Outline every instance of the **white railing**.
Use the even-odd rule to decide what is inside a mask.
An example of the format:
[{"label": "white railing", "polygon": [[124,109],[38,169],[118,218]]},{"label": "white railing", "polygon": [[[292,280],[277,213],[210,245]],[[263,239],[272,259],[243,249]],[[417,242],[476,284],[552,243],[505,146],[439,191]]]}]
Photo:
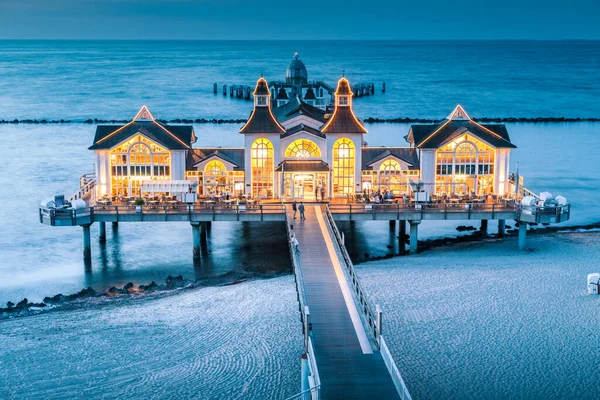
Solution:
[{"label": "white railing", "polygon": [[291,259],[294,272],[298,300],[300,309],[301,319],[303,325],[304,345],[304,351],[307,358],[309,371],[308,380],[308,389],[294,396],[289,399],[302,399],[319,400],[321,383],[316,361],[311,332],[310,317],[310,313],[303,284],[302,272],[296,252],[295,246],[291,240],[291,235],[292,231],[288,219],[287,211],[284,204],[282,203],[286,217],[286,228]]},{"label": "white railing", "polygon": [[79,199],[85,198],[89,194],[92,192],[95,187],[95,174],[91,173],[92,174],[85,174],[80,177],[80,189],[74,194],[69,198],[69,201],[73,201]]},{"label": "white railing", "polygon": [[411,400],[410,394],[388,348],[383,336],[382,317],[382,311],[377,304],[374,311],[368,300],[367,296],[360,282],[344,243],[343,237],[340,233],[327,206],[326,213],[328,222],[338,248],[342,255],[343,260],[360,304],[374,339],[378,346],[385,364],[391,376],[397,391],[402,400]]},{"label": "white railing", "polygon": [[395,362],[384,339],[383,335],[380,335],[380,351],[385,364],[389,371],[397,391],[400,396],[401,400],[410,400],[412,399],[410,394]]}]

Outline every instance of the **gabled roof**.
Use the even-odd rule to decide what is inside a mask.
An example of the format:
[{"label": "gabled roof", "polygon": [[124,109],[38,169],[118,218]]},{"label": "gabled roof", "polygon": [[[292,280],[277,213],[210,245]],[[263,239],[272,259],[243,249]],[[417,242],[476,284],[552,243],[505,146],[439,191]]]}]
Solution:
[{"label": "gabled roof", "polygon": [[420,169],[420,164],[416,148],[404,147],[362,147],[362,169],[367,170],[372,169],[372,164],[382,160],[390,156],[397,158],[405,162],[409,165],[409,169]]},{"label": "gabled roof", "polygon": [[278,121],[282,123],[298,116],[303,115],[322,123],[325,121],[325,116],[326,112],[301,100],[297,96],[293,96],[288,103],[273,109],[273,113]]},{"label": "gabled roof", "polygon": [[186,162],[186,169],[190,170],[194,169],[196,165],[213,157],[215,157],[234,165],[234,170],[244,170],[245,166],[244,162],[245,158],[245,150],[242,148],[193,148],[188,154]]},{"label": "gabled roof", "polygon": [[282,138],[288,137],[300,132],[304,131],[310,134],[323,138],[327,137],[319,131],[319,130],[303,124],[299,124],[286,130],[285,134],[281,135],[281,139]]},{"label": "gabled roof", "polygon": [[189,149],[191,145],[196,139],[194,133],[193,126],[189,125],[176,125],[170,126],[156,121],[145,105],[143,106],[131,122],[124,125],[98,125],[96,129],[93,145],[88,148],[92,150],[109,149],[137,134],[141,133],[149,139],[170,150]]},{"label": "gabled roof", "polygon": [[441,123],[437,124],[417,125],[412,125],[406,140],[418,148],[437,148],[441,147],[449,141],[466,133],[470,133],[496,148],[517,148],[511,142],[508,132],[504,124],[479,124],[471,119],[461,106],[457,106],[447,119]]}]

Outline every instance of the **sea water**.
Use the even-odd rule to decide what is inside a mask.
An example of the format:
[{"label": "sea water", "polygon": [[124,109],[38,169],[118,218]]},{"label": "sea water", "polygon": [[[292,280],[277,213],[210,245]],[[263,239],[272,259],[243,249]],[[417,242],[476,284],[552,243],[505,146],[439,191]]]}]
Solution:
[{"label": "sea water", "polygon": [[[110,119],[130,119],[144,103],[160,118],[246,118],[249,114],[249,102],[225,97],[221,93],[221,86],[235,84],[253,85],[261,73],[269,80],[284,80],[286,68],[296,51],[307,67],[309,80],[324,81],[334,86],[343,73],[353,83],[375,83],[376,95],[356,100],[355,109],[361,117],[395,118],[399,117],[444,118],[459,102],[475,117],[600,117],[600,79],[600,42],[594,41],[332,41],[281,41],[259,42],[231,41],[190,41],[168,42],[136,41],[0,41],[0,119],[49,119],[84,120],[89,118]],[[213,83],[219,83],[219,94],[213,95]],[[386,94],[381,93],[381,83],[386,82]]]}]

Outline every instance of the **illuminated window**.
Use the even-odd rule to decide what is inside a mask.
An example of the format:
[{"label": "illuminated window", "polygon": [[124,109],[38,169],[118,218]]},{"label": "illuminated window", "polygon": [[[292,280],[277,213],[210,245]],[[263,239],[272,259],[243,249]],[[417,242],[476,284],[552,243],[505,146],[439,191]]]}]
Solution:
[{"label": "illuminated window", "polygon": [[257,105],[262,106],[266,106],[267,104],[267,100],[266,96],[258,96],[257,99]]},{"label": "illuminated window", "polygon": [[342,196],[348,194],[354,194],[354,174],[355,150],[353,142],[346,138],[341,138],[334,143],[333,150],[333,185],[334,195]]},{"label": "illuminated window", "polygon": [[447,144],[438,150],[436,154],[436,191],[447,193],[473,193],[480,194],[492,192],[494,177],[495,150],[486,144],[469,135],[464,135]]},{"label": "illuminated window", "polygon": [[253,197],[269,198],[273,196],[274,157],[274,152],[272,143],[266,139],[262,138],[254,141],[251,148],[252,182],[252,193]]},{"label": "illuminated window", "polygon": [[343,106],[347,106],[348,104],[348,98],[345,96],[340,96],[339,99],[339,105]]},{"label": "illuminated window", "polygon": [[112,195],[135,196],[140,195],[141,182],[144,180],[157,179],[170,179],[170,155],[169,151],[140,135],[138,135],[110,150],[111,178]]},{"label": "illuminated window", "polygon": [[396,160],[388,159],[381,164],[379,172],[379,190],[383,191],[388,190],[393,192],[397,194],[401,192],[405,192],[407,188],[405,184],[402,184],[402,172],[400,164]]},{"label": "illuminated window", "polygon": [[285,154],[285,158],[300,158],[317,157],[321,157],[321,153],[319,147],[313,142],[309,140],[305,139],[300,139],[291,143],[287,148]]},{"label": "illuminated window", "polygon": [[380,167],[380,171],[384,172],[396,172],[401,170],[401,168],[398,162],[394,160],[387,160],[382,163]]}]

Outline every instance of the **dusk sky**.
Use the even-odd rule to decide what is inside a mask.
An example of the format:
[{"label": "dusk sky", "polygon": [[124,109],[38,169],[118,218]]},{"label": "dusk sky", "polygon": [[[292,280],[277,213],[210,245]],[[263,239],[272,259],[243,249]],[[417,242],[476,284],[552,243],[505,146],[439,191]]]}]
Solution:
[{"label": "dusk sky", "polygon": [[444,0],[402,0],[356,1],[290,0],[284,1],[199,0],[0,0],[0,39],[281,39],[535,39],[600,39],[600,0],[548,1],[528,0],[483,1],[479,0],[448,1]]}]

